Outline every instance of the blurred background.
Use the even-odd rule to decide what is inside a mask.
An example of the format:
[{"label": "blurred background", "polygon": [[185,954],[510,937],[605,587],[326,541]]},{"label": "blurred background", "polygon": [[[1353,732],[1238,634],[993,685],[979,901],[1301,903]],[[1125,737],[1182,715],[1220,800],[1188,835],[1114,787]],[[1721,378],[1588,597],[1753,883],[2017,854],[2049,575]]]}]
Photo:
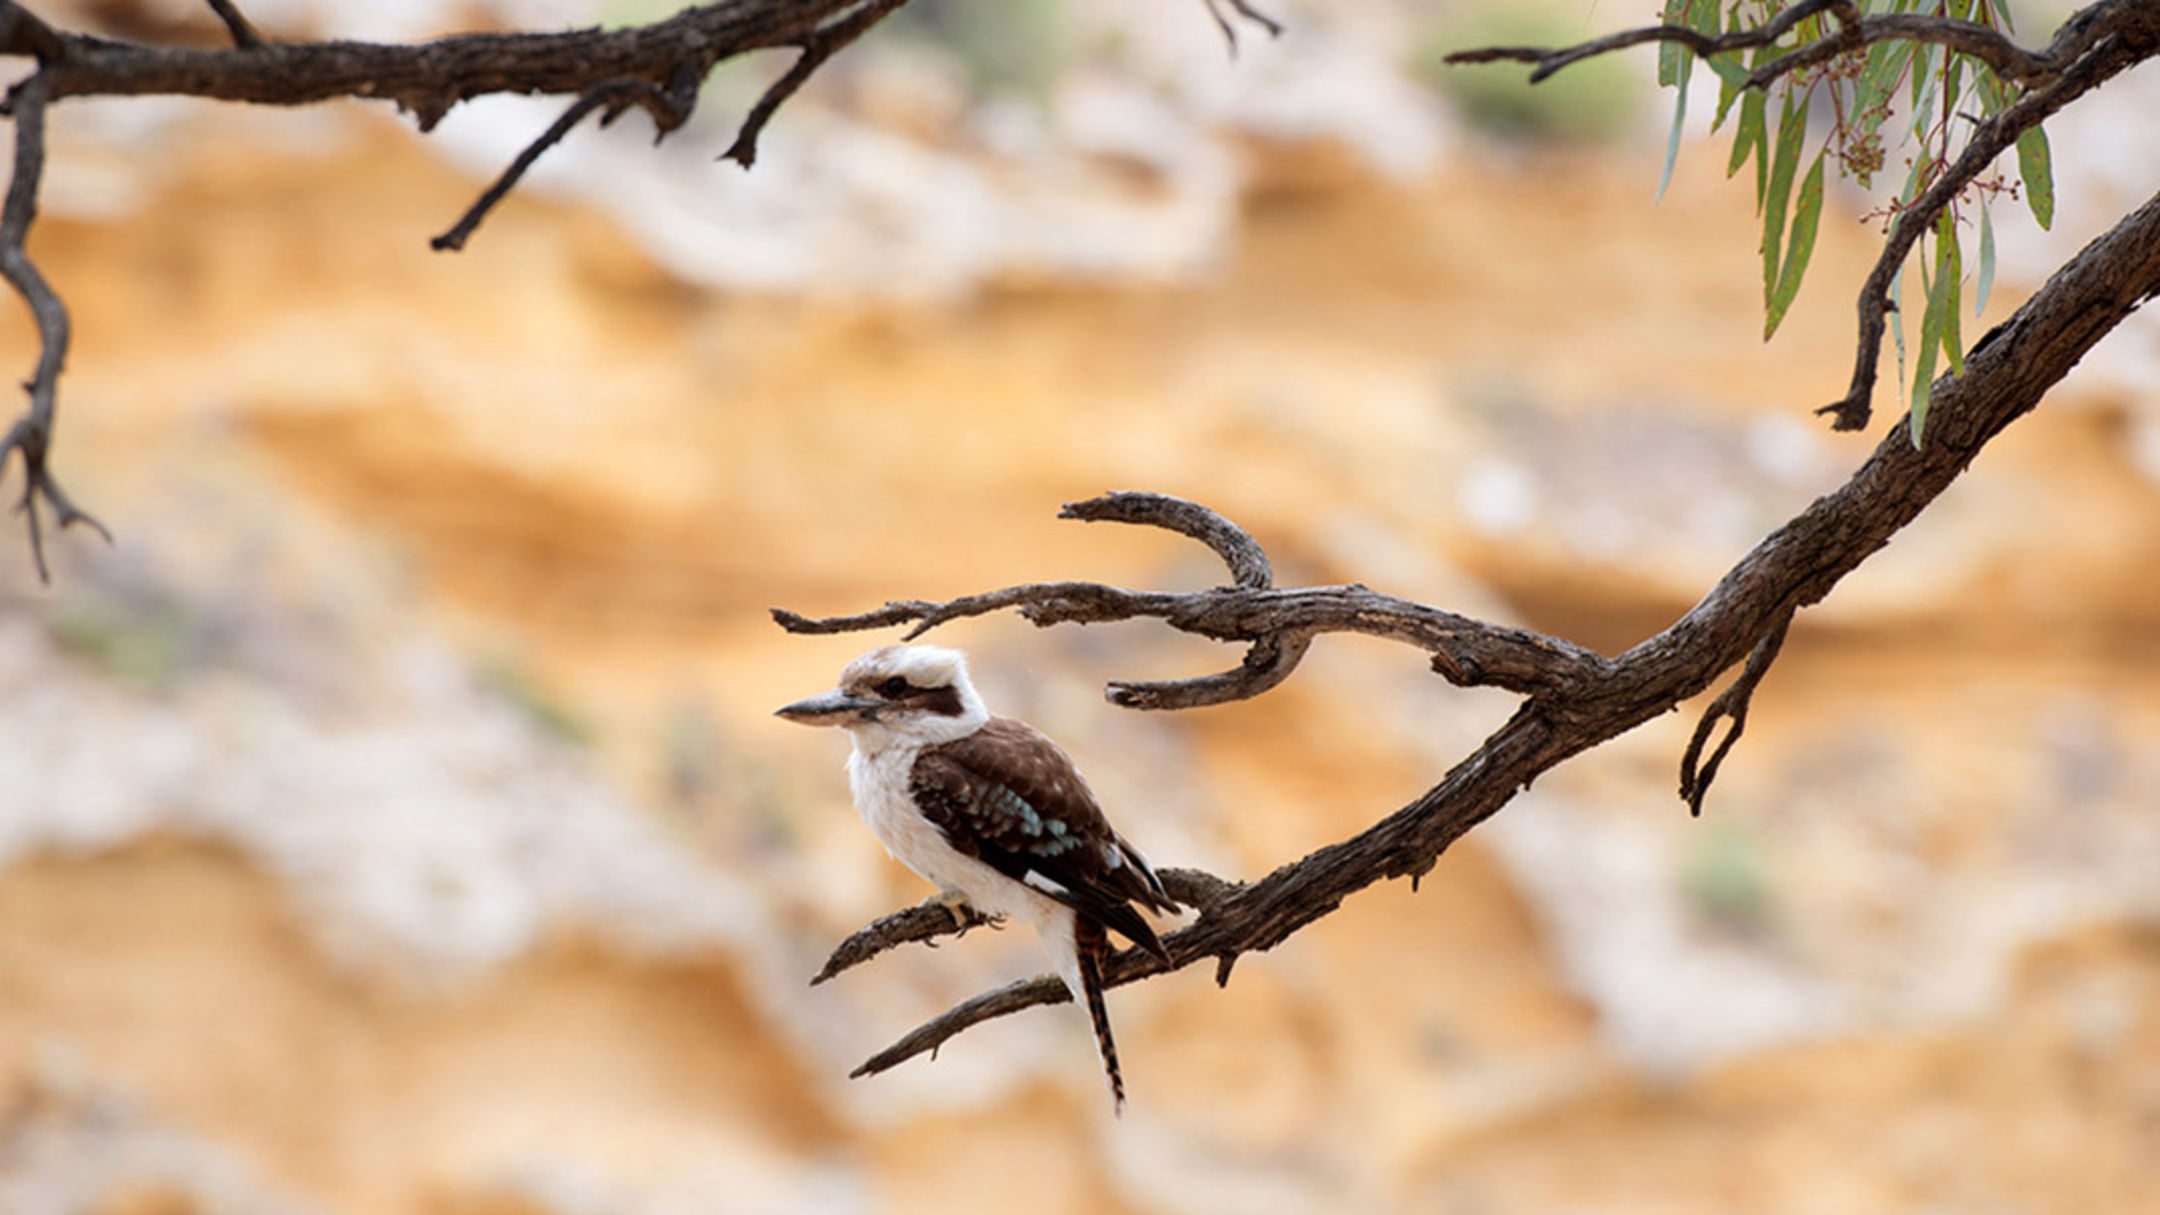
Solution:
[{"label": "blurred background", "polygon": [[[814,990],[805,981],[845,933],[928,892],[884,855],[847,802],[843,738],[769,716],[893,634],[789,638],[766,608],[830,614],[1053,577],[1195,589],[1222,576],[1201,548],[1162,533],[1056,521],[1058,504],[1118,487],[1193,496],[1250,528],[1287,584],[1347,581],[1619,650],[1668,625],[1759,537],[1846,477],[1898,412],[1883,391],[1873,435],[1834,436],[1812,414],[1849,376],[1853,295],[1879,240],[1870,199],[1834,191],[1808,285],[1774,343],[1762,343],[1756,216],[1719,143],[1691,138],[1653,206],[1668,111],[1647,52],[1585,65],[1532,92],[1513,68],[1441,70],[1438,55],[1475,42],[1567,41],[1654,16],[1655,5],[1275,0],[1289,33],[1226,48],[1198,0],[918,0],[824,70],[768,131],[754,172],[714,161],[782,55],[720,68],[691,126],[656,150],[641,114],[556,148],[458,256],[427,248],[563,103],[501,98],[460,108],[428,139],[379,105],[270,111],[155,98],[58,106],[33,254],[75,312],[56,468],[117,541],[66,534],[42,588],[14,523],[0,533],[0,1210],[35,1215],[268,1212],[572,1215],[721,1212],[2137,1212],[2160,1188],[2160,337],[2149,317],[2123,330],[1897,542],[1801,619],[1700,821],[1674,795],[1691,708],[1551,772],[1423,880],[1375,887],[1216,988],[1206,966],[1111,994],[1132,1104],[1114,1121],[1083,1018],[1061,1006],[986,1025],[879,1078],[847,1080],[855,1064],[953,1002],[1041,968],[1025,931],[899,951]],[[1410,650],[1324,637],[1290,684],[1250,704],[1146,717],[1104,703],[1106,680],[1204,674],[1237,655],[1151,626],[1037,629],[1002,617],[952,626],[994,708],[1036,721],[1073,750],[1118,824],[1158,862],[1252,878],[1410,801],[1507,716],[1512,697],[1448,688]],[[2060,201],[2053,234],[2005,205],[1992,320],[2154,186],[2160,80],[2148,65],[2052,124]],[[253,0],[245,9],[274,36],[390,38],[654,17],[658,3]],[[29,7],[59,26],[207,45],[222,31],[194,0],[47,0]],[[34,334],[17,305],[0,306],[0,361],[27,374]],[[2044,42],[2060,10],[2016,5],[2023,36]]]}]

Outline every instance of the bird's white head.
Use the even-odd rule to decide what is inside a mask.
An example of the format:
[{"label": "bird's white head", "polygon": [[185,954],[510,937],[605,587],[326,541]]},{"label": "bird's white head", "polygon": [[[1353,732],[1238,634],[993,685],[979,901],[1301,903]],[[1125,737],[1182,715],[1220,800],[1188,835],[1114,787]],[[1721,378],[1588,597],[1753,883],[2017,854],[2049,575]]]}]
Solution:
[{"label": "bird's white head", "polygon": [[982,727],[990,715],[968,677],[965,654],[935,645],[886,646],[861,655],[845,666],[836,689],[780,708],[776,715],[807,725],[838,725],[850,731],[859,750],[872,753],[896,746],[931,746],[966,737]]}]

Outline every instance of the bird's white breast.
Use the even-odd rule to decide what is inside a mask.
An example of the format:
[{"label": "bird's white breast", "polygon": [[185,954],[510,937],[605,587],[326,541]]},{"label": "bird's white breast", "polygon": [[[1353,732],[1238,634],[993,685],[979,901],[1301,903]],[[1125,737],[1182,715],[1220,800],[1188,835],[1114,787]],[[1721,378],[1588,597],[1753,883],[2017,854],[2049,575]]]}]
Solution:
[{"label": "bird's white breast", "polygon": [[920,812],[909,789],[912,773],[920,748],[902,745],[867,751],[858,746],[852,751],[847,766],[852,792],[859,812],[891,856],[939,888],[962,893],[977,910],[992,916],[1017,916],[1039,927],[1069,914],[1063,906],[950,846],[942,830]]}]

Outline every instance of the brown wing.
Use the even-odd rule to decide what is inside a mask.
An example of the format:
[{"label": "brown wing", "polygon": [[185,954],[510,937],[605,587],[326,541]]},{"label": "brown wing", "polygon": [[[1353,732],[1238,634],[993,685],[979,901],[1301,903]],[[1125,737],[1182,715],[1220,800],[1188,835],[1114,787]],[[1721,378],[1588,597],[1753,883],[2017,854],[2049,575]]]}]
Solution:
[{"label": "brown wing", "polygon": [[1113,830],[1070,758],[1045,735],[1016,719],[995,718],[967,738],[925,749],[916,759],[910,786],[917,804],[957,851],[981,860],[1002,873],[1068,905],[1167,961],[1161,941],[1131,904],[1167,912],[1177,908],[1146,861]]}]

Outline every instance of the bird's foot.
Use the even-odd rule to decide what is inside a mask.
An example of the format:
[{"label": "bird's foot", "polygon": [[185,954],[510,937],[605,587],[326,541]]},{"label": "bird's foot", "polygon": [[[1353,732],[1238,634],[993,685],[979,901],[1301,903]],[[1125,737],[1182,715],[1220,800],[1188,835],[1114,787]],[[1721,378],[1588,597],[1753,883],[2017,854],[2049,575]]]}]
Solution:
[{"label": "bird's foot", "polygon": [[956,890],[942,890],[932,901],[944,907],[951,916],[956,930],[956,936],[963,936],[979,924],[987,924],[993,928],[1000,929],[1005,925],[1007,916],[999,915],[990,915],[975,908],[964,893]]}]

